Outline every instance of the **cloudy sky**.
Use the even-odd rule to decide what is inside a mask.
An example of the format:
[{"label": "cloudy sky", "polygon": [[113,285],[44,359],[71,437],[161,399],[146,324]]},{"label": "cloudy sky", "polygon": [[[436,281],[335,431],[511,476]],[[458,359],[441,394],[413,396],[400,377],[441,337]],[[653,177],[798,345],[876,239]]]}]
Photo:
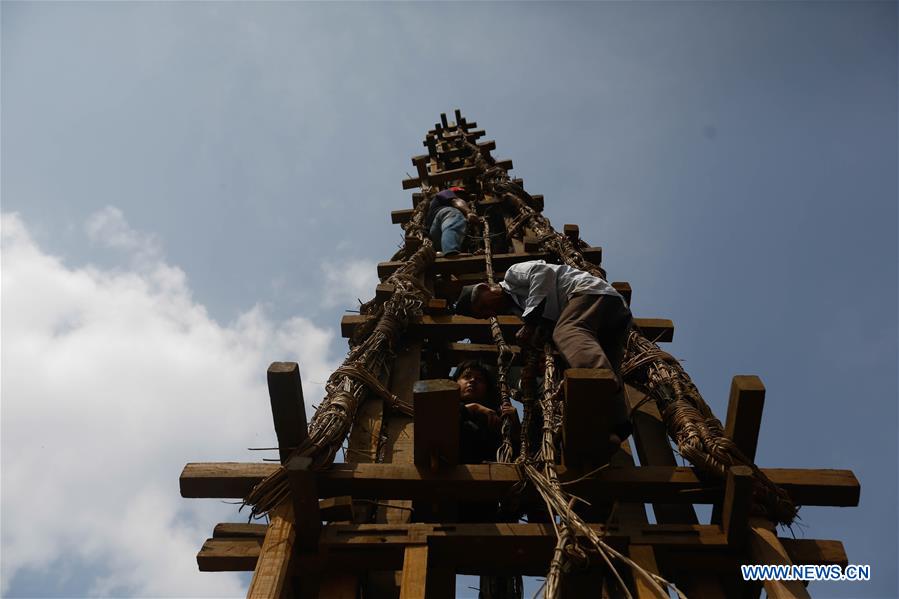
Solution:
[{"label": "cloudy sky", "polygon": [[804,508],[797,537],[843,539],[851,562],[873,565],[871,583],[813,583],[813,594],[826,597],[897,597],[897,8],[892,2],[378,3],[0,3],[2,23],[2,279],[2,596],[7,597],[116,597],[241,596],[247,577],[197,573],[194,555],[216,522],[241,519],[231,504],[179,498],[176,478],[187,461],[260,459],[246,448],[273,444],[264,370],[271,360],[299,361],[307,399],[321,398],[323,382],[346,351],[337,326],[341,313],[372,294],[376,262],[390,257],[402,238],[388,211],[412,206],[400,183],[438,114],[459,107],[497,140],[499,158],[512,158],[529,191],[546,195],[547,215],[555,224],[579,223],[583,238],[604,248],[610,279],[631,281],[637,316],[674,318],[677,333],[669,349],[681,358],[716,413],[723,419],[731,375],[759,374],[769,389],[758,454],[760,466],[850,468],[863,483],[859,508]]}]

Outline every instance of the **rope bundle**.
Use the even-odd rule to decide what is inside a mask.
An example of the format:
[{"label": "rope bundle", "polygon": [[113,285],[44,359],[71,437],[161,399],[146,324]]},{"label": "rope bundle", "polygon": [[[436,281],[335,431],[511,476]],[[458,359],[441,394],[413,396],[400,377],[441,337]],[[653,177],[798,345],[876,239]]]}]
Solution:
[{"label": "rope bundle", "polygon": [[[392,405],[407,413],[411,413],[411,406],[400,405],[396,398],[386,388],[396,347],[402,333],[410,323],[421,316],[423,306],[431,296],[418,279],[435,258],[435,252],[429,239],[424,234],[423,221],[433,190],[429,190],[425,200],[418,205],[411,221],[407,225],[407,236],[416,237],[421,244],[388,279],[387,283],[394,285],[395,291],[384,303],[374,300],[363,305],[361,312],[373,316],[361,326],[351,340],[351,348],[343,363],[329,378],[326,384],[326,395],[309,423],[307,437],[290,455],[312,458],[312,469],[320,470],[330,466],[349,432],[359,407],[370,394],[387,399]],[[251,505],[251,517],[259,517],[273,509],[289,497],[289,485],[285,468],[282,466],[255,486],[244,500],[244,505]]]}]

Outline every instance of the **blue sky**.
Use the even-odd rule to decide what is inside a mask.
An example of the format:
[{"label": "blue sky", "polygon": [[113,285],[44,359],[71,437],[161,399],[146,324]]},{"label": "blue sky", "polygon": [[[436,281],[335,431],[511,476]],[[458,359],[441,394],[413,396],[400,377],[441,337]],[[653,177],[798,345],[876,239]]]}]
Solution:
[{"label": "blue sky", "polygon": [[871,583],[813,584],[816,597],[897,597],[897,7],[889,2],[308,3],[5,3],[0,4],[2,155],[2,595],[11,597],[241,595],[245,578],[197,573],[193,555],[216,522],[238,517],[229,505],[178,498],[176,478],[184,461],[258,459],[244,448],[273,442],[263,374],[269,361],[300,361],[307,398],[321,397],[321,383],[346,351],[337,329],[341,312],[372,293],[375,262],[389,258],[402,238],[388,211],[412,206],[400,183],[438,114],[458,107],[484,127],[531,193],[543,193],[553,224],[577,223],[586,240],[603,247],[609,278],[632,283],[637,316],[673,318],[676,341],[670,345],[722,419],[731,375],[758,374],[769,390],[757,457],[760,466],[851,468],[863,483],[859,508],[804,508],[799,536],[842,539],[852,562],[873,564]]}]

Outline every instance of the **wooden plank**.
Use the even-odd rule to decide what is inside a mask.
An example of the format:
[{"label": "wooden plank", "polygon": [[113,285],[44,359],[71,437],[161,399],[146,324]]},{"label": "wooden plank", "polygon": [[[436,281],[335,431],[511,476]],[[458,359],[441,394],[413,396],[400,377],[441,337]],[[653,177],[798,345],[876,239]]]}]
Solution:
[{"label": "wooden plank", "polygon": [[285,464],[293,449],[307,438],[307,423],[299,367],[296,362],[273,362],[269,367],[267,373],[267,380],[271,406],[281,462]]},{"label": "wooden plank", "polygon": [[409,545],[405,547],[400,594],[400,599],[425,599],[427,584],[428,547],[425,543],[416,545]]},{"label": "wooden plank", "polygon": [[200,572],[247,571],[253,571],[258,560],[264,537],[264,530],[268,526],[263,526],[263,533],[259,536],[241,538],[237,537],[229,538],[208,538],[197,555],[197,561]]},{"label": "wooden plank", "polygon": [[[776,535],[773,524],[766,519],[757,517],[750,520],[749,546],[749,563],[758,564],[783,565],[791,565],[790,556]],[[765,580],[763,585],[767,595],[770,599],[810,599],[810,595],[801,581],[773,580]]]},{"label": "wooden plank", "polygon": [[[749,562],[746,553],[728,551],[714,552],[699,552],[682,548],[665,554],[666,567],[674,571],[696,571],[700,570],[713,574],[742,579],[739,566]],[[848,561],[843,545],[840,541],[812,539],[797,539],[778,537],[779,541],[786,551],[792,564],[801,565],[847,565]]]},{"label": "wooden plank", "polygon": [[[485,255],[474,255],[448,258],[437,258],[429,268],[428,272],[432,274],[472,274],[485,272]],[[535,250],[526,252],[495,254],[492,261],[495,272],[503,272],[514,264],[535,260],[551,260],[552,256],[548,253]],[[390,261],[378,263],[378,278],[384,279],[403,266],[404,261]],[[594,264],[600,264],[602,260],[602,247],[592,247],[583,249],[584,256]]]},{"label": "wooden plank", "polygon": [[589,470],[608,463],[611,455],[608,440],[614,420],[617,383],[615,375],[611,370],[599,369],[566,369],[564,375],[565,406],[562,436],[563,440],[562,462],[567,467]]},{"label": "wooden plank", "polygon": [[[438,339],[453,341],[467,338],[477,343],[484,343],[492,340],[489,319],[479,319],[467,316],[449,315],[425,315],[416,323],[410,326],[408,334],[421,334],[433,340]],[[638,326],[649,339],[659,342],[670,342],[673,338],[674,326],[672,320],[652,318],[635,318],[633,322]],[[341,332],[343,337],[350,338],[357,327],[373,316],[348,314],[341,318]],[[511,339],[523,323],[518,316],[501,315],[497,317],[503,333]]]},{"label": "wooden plank", "polygon": [[[385,497],[431,500],[438,498],[476,500],[499,499],[521,480],[516,465],[500,464],[459,465],[433,473],[416,468],[413,464],[335,464],[327,470],[316,473],[320,497],[350,495],[355,499],[373,499]],[[724,484],[699,477],[692,468],[644,466],[637,468],[609,468],[568,487],[578,496],[606,495],[610,498],[636,502],[711,503],[723,499]],[[761,469],[773,482],[788,492],[796,503],[803,505],[834,506],[858,506],[860,485],[850,470],[810,469]],[[188,463],[180,476],[181,496],[187,498],[243,498],[260,480],[274,472],[278,465],[269,463]],[[557,469],[562,482],[584,474],[561,467]],[[411,445],[406,453],[411,461]]]},{"label": "wooden plank", "polygon": [[733,377],[730,392],[725,428],[725,434],[732,439],[740,450],[749,460],[754,462],[756,453],[765,397],[765,388],[760,378],[753,375],[739,375]]},{"label": "wooden plank", "polygon": [[748,466],[731,466],[728,470],[723,503],[723,527],[730,547],[739,550],[744,546],[748,537],[748,526],[750,510],[752,506],[752,488],[753,484],[752,471]]},{"label": "wooden plank", "polygon": [[844,568],[849,562],[842,542],[835,540],[798,539],[778,537],[779,541],[787,553],[790,560],[793,564],[810,565],[838,565]]},{"label": "wooden plank", "polygon": [[219,523],[214,527],[213,538],[250,538],[259,537],[260,539],[264,536],[267,525],[262,524],[240,523]]},{"label": "wooden plank", "polygon": [[[479,168],[474,166],[448,170],[430,174],[428,183],[432,185],[438,186],[450,181],[459,180],[477,176],[479,173]],[[410,178],[402,180],[402,189],[406,190],[414,188],[421,187],[421,178]]]},{"label": "wooden plank", "polygon": [[[497,528],[494,535],[504,538],[491,540],[479,524],[477,529],[466,528],[472,525],[452,524],[457,538],[437,541],[438,548],[443,541],[442,552],[448,553],[460,547],[474,548],[481,555],[494,551],[498,556],[478,568],[473,555],[470,559],[447,559],[446,565],[459,564],[469,573],[489,572],[491,565],[500,571],[516,564],[521,565],[521,572],[533,567],[533,574],[545,574],[545,564],[539,548],[542,542],[545,551],[551,551],[548,545],[552,536],[552,529],[543,529],[550,540],[540,540],[538,530]],[[241,537],[211,538],[206,541],[197,556],[200,571],[252,571],[258,559],[267,525],[249,525],[260,528],[251,536]],[[746,562],[745,556],[724,550],[709,551],[714,545],[693,544],[676,548],[665,556],[669,567],[686,571],[701,569],[711,574],[739,574],[739,565]],[[802,565],[847,565],[849,561],[841,541],[829,540],[778,538],[792,563]],[[341,554],[330,554],[327,567],[340,571],[358,568],[364,571],[369,554],[364,554],[354,563],[347,554],[355,551],[361,546],[371,546],[374,552],[378,548],[371,543],[363,543],[358,539]],[[653,544],[630,544],[628,550],[630,557],[645,567],[651,567],[655,561],[654,551],[650,563],[648,552],[653,550]],[[339,551],[340,535],[331,533],[327,525],[323,532],[321,549]],[[401,534],[402,539],[411,540],[405,530],[393,526],[383,531],[386,539]],[[397,563],[384,566],[400,567],[402,557],[400,553],[395,559]],[[234,524],[218,524],[215,529],[226,530]],[[535,548],[538,554],[530,555],[528,551]],[[395,543],[386,543],[392,546],[401,547]],[[654,572],[659,573],[656,564]]]},{"label": "wooden plank", "polygon": [[454,380],[440,379],[417,381],[414,385],[414,415],[415,424],[414,447],[414,463],[419,466],[429,468],[435,472],[445,465],[453,466],[459,463],[460,448],[459,427],[453,424],[458,421],[460,394],[458,385]]},{"label": "wooden plank", "polygon": [[296,528],[296,544],[298,549],[302,551],[314,551],[317,545],[321,527],[322,517],[319,510],[319,496],[315,474],[311,469],[311,458],[298,456],[293,456],[286,465],[294,521]]},{"label": "wooden plank", "polygon": [[281,599],[287,580],[290,569],[296,532],[293,522],[292,507],[288,504],[283,504],[270,514],[271,520],[266,533],[247,594],[247,599]]},{"label": "wooden plank", "polygon": [[579,229],[578,225],[574,224],[564,224],[563,227],[563,233],[577,248],[579,240]]}]

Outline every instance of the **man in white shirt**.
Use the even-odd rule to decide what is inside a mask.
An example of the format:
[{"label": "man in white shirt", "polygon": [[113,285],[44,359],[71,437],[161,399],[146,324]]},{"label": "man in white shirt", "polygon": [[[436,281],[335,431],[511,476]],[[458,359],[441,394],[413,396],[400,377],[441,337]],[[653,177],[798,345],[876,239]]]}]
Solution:
[{"label": "man in white shirt", "polygon": [[[624,298],[604,279],[566,265],[549,264],[541,259],[512,265],[506,272],[503,280],[499,285],[477,284],[464,287],[455,306],[455,313],[485,318],[501,313],[520,313],[524,323],[515,336],[520,346],[529,343],[538,324],[545,322],[552,331],[552,340],[571,368],[603,368],[613,371],[621,387],[621,380],[617,371],[623,356],[632,317]],[[630,432],[626,422],[621,422],[620,431],[622,439]]]}]

